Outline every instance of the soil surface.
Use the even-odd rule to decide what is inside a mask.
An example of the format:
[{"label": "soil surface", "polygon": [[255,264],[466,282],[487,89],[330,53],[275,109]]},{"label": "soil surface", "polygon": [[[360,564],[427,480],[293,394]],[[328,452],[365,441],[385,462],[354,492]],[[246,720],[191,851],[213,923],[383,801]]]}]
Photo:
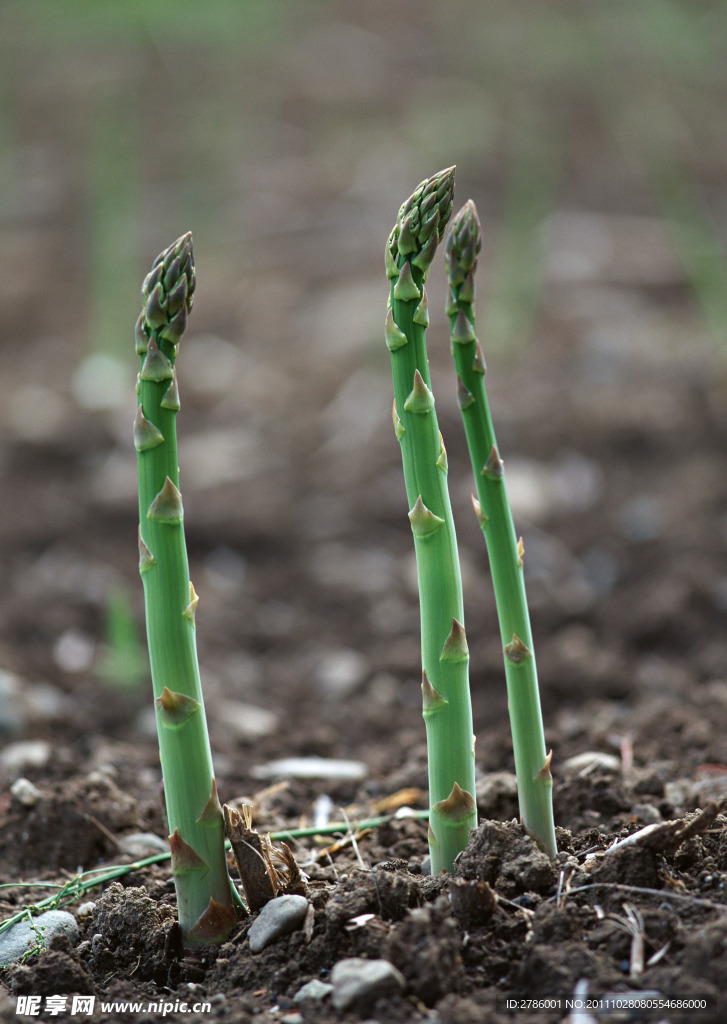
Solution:
[{"label": "soil surface", "polygon": [[[629,162],[578,79],[518,77],[519,93],[563,138],[562,179],[543,243],[537,313],[516,341],[485,312],[494,296],[511,152],[503,95],[487,93],[502,142],[486,155],[452,129],[451,154],[407,117],[425,95],[454,89],[457,64],[433,2],[413,37],[407,34],[409,4],[389,4],[380,24],[352,3],[331,3],[329,20],[307,3],[269,57],[250,53],[240,68],[222,45],[211,81],[210,43],[151,37],[136,51],[106,36],[54,45],[29,32],[17,7],[9,39],[47,76],[35,90],[16,85],[17,151],[11,177],[16,214],[3,214],[2,233],[14,255],[2,278],[0,681],[0,882],[0,918],[49,896],[32,881],[66,883],[78,873],[163,853],[166,835],[137,569],[132,332],[139,282],[157,252],[191,225],[197,241],[198,284],[195,309],[179,355],[181,477],[203,682],[220,797],[227,804],[252,803],[260,832],[285,832],[318,822],[392,816],[378,827],[288,841],[307,880],[309,909],[301,925],[255,954],[248,943],[253,914],[219,948],[181,949],[168,860],[134,868],[68,902],[81,931],[2,971],[1,1019],[15,1020],[18,995],[94,994],[94,1020],[264,1021],[298,1024],[364,1020],[385,1024],[727,1020],[727,819],[720,812],[727,794],[727,360],[707,327],[637,159]],[[470,505],[471,479],[449,365],[442,266],[431,271],[430,358],[462,561],[477,755],[479,825],[452,878],[427,875],[426,821],[409,813],[427,807],[426,749],[420,707],[416,579],[382,330],[386,297],[382,247],[399,205],[421,178],[456,160],[462,171],[456,207],[472,195],[480,209],[486,243],[478,278],[491,403],[525,560],[548,749],[552,748],[559,857],[551,863],[519,827],[500,643],[484,544]],[[146,130],[136,256],[122,265],[121,348],[98,340],[103,314],[87,295],[94,268],[86,199],[94,188],[125,194],[89,156],[94,91],[110,124],[122,110],[142,111]],[[394,965],[388,984],[337,1009],[328,987],[337,962],[355,957]],[[645,999],[703,1000],[708,1010],[572,1010],[565,1001],[625,993]],[[211,113],[236,117],[227,80],[258,98],[244,125],[244,160],[229,128],[208,152]],[[179,126],[188,111],[198,128],[183,180],[160,206],[165,168],[179,159]],[[724,171],[707,140],[693,169],[707,190]],[[405,122],[411,144],[397,162],[385,157]],[[100,1001],[139,1002],[145,1009],[103,1012]],[[309,775],[278,760],[323,758]],[[102,375],[111,364],[124,381],[119,396]],[[343,55],[346,73],[325,70],[330,52]],[[180,1003],[210,1005],[186,1014]]]}]

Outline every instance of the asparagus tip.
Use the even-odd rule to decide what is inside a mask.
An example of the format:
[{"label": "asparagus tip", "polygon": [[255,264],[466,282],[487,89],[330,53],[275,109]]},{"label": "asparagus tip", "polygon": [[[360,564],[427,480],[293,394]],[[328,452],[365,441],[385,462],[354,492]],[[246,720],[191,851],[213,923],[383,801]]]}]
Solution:
[{"label": "asparagus tip", "polygon": [[453,218],[446,244],[446,261],[448,277],[451,285],[457,288],[464,284],[470,272],[474,270],[481,247],[481,226],[474,202],[470,198]]},{"label": "asparagus tip", "polygon": [[397,221],[387,244],[387,273],[391,278],[395,277],[399,261],[411,257],[411,263],[426,277],[438,244],[442,239],[452,211],[456,168],[453,166],[442,170],[428,179],[423,180],[414,192],[400,207]]},{"label": "asparagus tip", "polygon": [[196,284],[192,232],[186,232],[156,257],[151,270],[144,280],[141,293],[142,309],[142,325],[137,331],[137,346],[142,344],[139,332],[149,334],[153,331],[158,331],[160,336],[175,346],[179,342],[186,326],[188,315],[191,311]]}]

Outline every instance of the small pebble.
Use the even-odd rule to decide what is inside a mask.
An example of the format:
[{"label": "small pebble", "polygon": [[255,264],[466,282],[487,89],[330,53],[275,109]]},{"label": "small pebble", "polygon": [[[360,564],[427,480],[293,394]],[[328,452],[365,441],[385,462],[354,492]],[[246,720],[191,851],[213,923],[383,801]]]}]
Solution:
[{"label": "small pebble", "polygon": [[272,900],[265,905],[251,927],[248,934],[250,949],[252,953],[258,953],[278,938],[295,930],[301,926],[305,918],[308,908],[308,901],[305,897],[298,895],[284,895]]},{"label": "small pebble", "polygon": [[349,649],[341,649],[325,653],[322,657],[314,673],[315,683],[323,695],[330,698],[345,698],[350,696],[358,689],[369,674],[370,668],[368,660],[359,652]]},{"label": "small pebble", "polygon": [[51,744],[44,740],[26,740],[12,743],[5,746],[0,753],[0,763],[3,767],[12,771],[17,771],[29,768],[42,768],[46,766],[51,756]]},{"label": "small pebble", "polygon": [[311,756],[310,757],[288,758],[278,760],[253,768],[252,773],[256,778],[264,779],[277,777],[330,779],[339,780],[356,780],[366,777],[366,765],[359,761],[340,759],[333,759]]},{"label": "small pebble", "polygon": [[55,662],[64,673],[72,674],[87,671],[92,665],[96,646],[93,638],[77,630],[68,630],[59,637],[53,646],[53,654]]},{"label": "small pebble", "polygon": [[622,505],[617,511],[618,520],[622,535],[628,540],[635,544],[655,541],[662,536],[666,528],[666,512],[660,500],[648,494],[642,494],[636,496]]},{"label": "small pebble", "polygon": [[306,1000],[315,1001],[321,1001],[331,994],[333,990],[333,985],[315,978],[302,986],[298,991],[293,998],[293,1002],[297,1004],[305,1002]]},{"label": "small pebble", "polygon": [[252,740],[275,733],[279,727],[279,719],[275,713],[257,706],[237,701],[217,701],[214,707],[214,715],[220,722],[224,724],[230,733],[241,740]]},{"label": "small pebble", "polygon": [[4,670],[0,670],[0,733],[12,733],[22,729],[27,722],[28,718],[24,705],[22,693],[22,684],[18,677]]},{"label": "small pebble", "polygon": [[651,804],[643,803],[645,804],[635,804],[632,809],[632,816],[645,825],[657,823],[663,821],[663,816],[657,807]]},{"label": "small pebble", "polygon": [[39,933],[42,938],[43,947],[47,947],[53,937],[60,934],[66,934],[73,943],[77,942],[79,933],[75,916],[65,911],[51,910],[33,917],[33,925],[26,919],[19,922],[0,935],[0,966],[7,966],[20,960],[27,951],[39,944]]},{"label": "small pebble", "polygon": [[127,362],[107,353],[96,352],[84,358],[76,368],[73,378],[73,392],[76,402],[82,409],[94,411],[124,408],[128,398],[129,374]]},{"label": "small pebble", "polygon": [[574,755],[566,760],[562,767],[567,770],[586,773],[598,768],[616,772],[620,771],[622,767],[622,762],[620,758],[601,751],[587,751]]},{"label": "small pebble", "polygon": [[124,853],[136,858],[141,858],[160,853],[169,854],[169,844],[168,840],[153,833],[143,832],[130,834],[119,838],[119,849]]},{"label": "small pebble", "polygon": [[24,806],[29,808],[35,806],[42,798],[42,793],[28,778],[20,777],[10,787],[10,793],[17,802]]},{"label": "small pebble", "polygon": [[360,1013],[367,1013],[378,999],[392,996],[401,993],[405,987],[405,979],[399,970],[389,961],[382,959],[370,960],[359,958],[348,958],[335,963],[331,975],[331,982],[333,986],[332,1000],[335,1008],[341,1013],[353,1008]]},{"label": "small pebble", "polygon": [[87,901],[78,906],[76,913],[77,917],[81,918],[89,916],[94,910],[96,906],[96,901]]}]

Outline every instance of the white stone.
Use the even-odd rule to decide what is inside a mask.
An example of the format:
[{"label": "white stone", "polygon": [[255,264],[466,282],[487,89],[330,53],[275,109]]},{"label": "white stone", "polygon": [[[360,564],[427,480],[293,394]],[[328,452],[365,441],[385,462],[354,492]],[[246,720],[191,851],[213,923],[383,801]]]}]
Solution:
[{"label": "white stone", "polygon": [[6,768],[12,771],[22,770],[26,768],[43,768],[48,762],[51,755],[51,744],[44,740],[26,740],[9,744],[0,751],[0,763]]},{"label": "white stone", "polygon": [[257,953],[280,937],[289,933],[300,927],[305,919],[309,904],[305,897],[298,895],[284,895],[272,900],[264,906],[250,928],[248,936],[251,953]]},{"label": "white stone", "polygon": [[41,792],[28,778],[20,777],[10,787],[10,792],[14,799],[22,805],[26,807],[34,807],[42,798]]},{"label": "white stone", "polygon": [[27,919],[21,920],[0,935],[0,966],[7,966],[18,961],[35,945],[45,949],[55,935],[66,933],[74,944],[78,938],[78,927],[75,917],[66,911],[51,910],[33,917],[32,924]]},{"label": "white stone", "polygon": [[279,777],[338,780],[356,780],[364,778],[367,770],[365,764],[359,761],[342,759],[333,759],[311,756],[310,757],[288,758],[278,760],[253,768],[252,773],[256,778],[262,779]]},{"label": "white stone", "polygon": [[360,1013],[367,1013],[378,999],[389,997],[403,992],[406,985],[405,978],[393,964],[384,959],[370,960],[359,958],[348,958],[335,963],[331,975],[331,982],[333,986],[332,1000],[335,1008],[340,1012],[344,1012],[353,1007]]},{"label": "white stone", "polygon": [[331,994],[333,987],[330,983],[324,982],[319,979],[315,978],[302,986],[298,991],[293,998],[293,1002],[297,1004],[302,1003],[308,1000],[313,1001],[321,1001]]}]

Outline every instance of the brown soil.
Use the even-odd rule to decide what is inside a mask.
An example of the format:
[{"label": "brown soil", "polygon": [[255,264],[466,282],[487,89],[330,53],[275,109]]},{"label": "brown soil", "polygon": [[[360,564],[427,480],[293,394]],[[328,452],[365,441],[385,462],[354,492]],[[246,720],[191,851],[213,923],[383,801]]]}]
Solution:
[{"label": "brown soil", "polygon": [[[706,1000],[710,1011],[694,1016],[673,1010],[594,1019],[727,1021],[723,991],[727,968],[727,820],[714,810],[727,795],[727,473],[727,363],[710,339],[638,173],[610,166],[589,104],[563,84],[542,96],[543,110],[570,109],[564,176],[532,345],[488,356],[488,386],[525,555],[548,747],[552,747],[559,858],[551,864],[519,828],[499,639],[484,547],[469,502],[469,469],[448,365],[441,271],[432,273],[432,376],[445,441],[463,570],[477,748],[479,826],[452,880],[425,875],[426,824],[399,818],[325,854],[333,839],[291,844],[308,878],[314,917],[258,954],[249,952],[247,919],[223,946],[188,954],[180,946],[168,863],[134,871],[82,898],[96,903],[80,920],[80,943],[59,938],[30,962],[3,971],[0,1013],[14,1021],[17,994],[89,993],[108,1001],[212,1001],[206,1013],[140,1012],[133,1020],[332,1022],[344,1020],[446,1024],[565,1021],[567,997],[632,991]],[[180,356],[180,459],[192,577],[202,598],[196,621],[219,793],[228,804],[253,800],[259,829],[279,832],[311,821],[322,796],[353,822],[406,788],[409,806],[426,808],[426,752],[419,706],[417,597],[397,446],[391,428],[387,355],[379,336],[386,293],[379,254],[399,202],[434,165],[399,168],[391,185],[365,188],[366,162],[324,175],[334,157],[315,118],[311,75],[321,64],[313,22],[309,68],[297,43],[280,44],[281,75],[264,76],[259,148],[248,159],[248,206],[217,211],[258,239],[255,261],[225,235],[198,243],[199,295]],[[3,295],[3,349],[0,550],[0,882],[65,881],[77,870],[132,860],[123,839],[140,831],[166,837],[147,678],[138,687],[103,681],[109,595],[129,594],[137,624],[144,619],[136,565],[132,380],[129,401],[95,412],[78,403],[70,369],[84,357],[85,260],[66,245],[82,214],[71,144],[55,136],[57,106],[76,111],[78,79],[51,63],[53,89],[17,95],[31,138],[46,138],[54,153],[54,191],[17,243],[13,288]],[[292,1002],[304,982],[327,979],[346,956],[388,959],[406,979],[402,994],[339,1015],[328,1001]],[[466,159],[461,203],[471,194],[480,205],[488,252],[496,246],[504,168]],[[173,92],[180,107],[206,95],[201,57],[184,87],[153,89],[156,51],[140,55],[131,76],[144,86],[144,114],[161,121]],[[573,211],[593,217],[578,230],[610,237],[613,257],[570,279],[562,266]],[[279,757],[360,759],[365,773],[356,781],[267,776],[265,766]],[[413,56],[390,60],[380,35],[381,85],[368,96],[372,119],[387,107],[387,67],[419,73]],[[677,841],[673,829],[608,854],[609,846],[651,823],[700,822]],[[19,886],[2,892],[2,918],[48,892]],[[154,181],[177,142],[162,132],[147,172]],[[99,48],[75,66],[102,82],[109,50]],[[445,77],[451,53],[437,48],[437,16],[421,28]],[[275,189],[308,217],[299,231],[283,221]],[[9,792],[20,776],[38,787],[38,802],[27,807]],[[349,117],[345,91],[325,98],[332,125]],[[169,240],[154,223],[143,243],[147,263]],[[310,156],[298,154],[294,123],[315,135]],[[560,1000],[542,1009],[510,1010],[506,999]],[[389,29],[401,38],[408,5],[393,4]],[[330,4],[360,32],[356,5]],[[481,273],[484,304],[493,260],[486,252]],[[643,932],[644,964],[640,971],[632,931]],[[238,72],[251,89],[261,62]],[[268,116],[281,151],[264,141]]]}]

